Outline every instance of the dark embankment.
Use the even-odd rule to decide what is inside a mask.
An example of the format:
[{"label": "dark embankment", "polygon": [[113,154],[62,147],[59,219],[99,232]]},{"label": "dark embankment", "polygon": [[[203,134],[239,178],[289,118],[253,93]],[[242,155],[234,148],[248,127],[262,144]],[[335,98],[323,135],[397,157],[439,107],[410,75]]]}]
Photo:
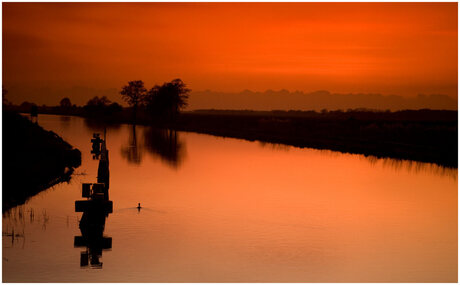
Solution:
[{"label": "dark embankment", "polygon": [[296,111],[277,111],[267,112],[245,111],[222,111],[205,110],[183,113],[180,117],[175,127],[180,130],[211,134],[215,135],[291,145],[301,147],[307,147],[376,156],[436,163],[443,166],[457,167],[457,111],[415,110],[392,112],[350,111],[346,112],[338,111],[332,111],[323,113]]},{"label": "dark embankment", "polygon": [[3,162],[3,212],[17,205],[23,204],[28,198],[44,190],[57,183],[64,181],[69,181],[74,168],[81,164],[81,153],[53,132],[47,131],[18,114],[13,112],[3,111]]}]

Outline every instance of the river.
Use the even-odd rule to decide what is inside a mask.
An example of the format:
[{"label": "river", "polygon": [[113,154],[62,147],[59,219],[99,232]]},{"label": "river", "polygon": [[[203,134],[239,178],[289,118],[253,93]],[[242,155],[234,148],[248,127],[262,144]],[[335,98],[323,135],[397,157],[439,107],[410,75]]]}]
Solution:
[{"label": "river", "polygon": [[37,122],[46,129],[54,131],[82,152],[82,164],[75,172],[70,182],[59,184],[29,199],[27,203],[3,215],[3,282],[457,282],[457,200],[458,171],[431,164],[375,158],[329,151],[269,144],[186,132],[165,132],[142,126],[117,125],[107,127],[107,145],[110,161],[110,198],[113,202],[113,211],[105,221],[104,238],[111,243],[96,254],[99,264],[87,265],[80,263],[87,257],[88,247],[75,246],[74,239],[82,234],[79,228],[80,213],[75,213],[75,200],[81,200],[81,182],[96,182],[98,161],[92,157],[90,140],[94,132],[103,133],[103,127],[78,117],[40,115]]}]

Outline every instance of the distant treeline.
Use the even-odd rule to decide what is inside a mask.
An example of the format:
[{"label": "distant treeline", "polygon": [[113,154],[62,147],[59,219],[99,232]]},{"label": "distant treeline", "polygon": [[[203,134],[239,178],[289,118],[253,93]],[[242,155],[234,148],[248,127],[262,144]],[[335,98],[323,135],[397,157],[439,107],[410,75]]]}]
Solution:
[{"label": "distant treeline", "polygon": [[[166,82],[161,85],[156,85],[148,90],[144,85],[142,80],[129,81],[127,85],[123,86],[120,92],[121,97],[130,107],[125,109],[119,104],[115,102],[111,102],[106,96],[95,96],[89,100],[84,106],[78,106],[72,103],[69,97],[62,98],[58,106],[48,106],[44,105],[40,106],[26,101],[19,105],[12,104],[7,98],[8,91],[3,87],[3,109],[12,111],[33,114],[40,113],[73,115],[82,116],[107,121],[137,123],[138,119],[145,122],[146,121],[159,123],[170,122],[175,120],[181,110],[187,106],[188,102],[188,95],[191,90],[187,88],[186,84],[180,79],[175,79],[170,82]],[[129,119],[127,112],[131,113]]]},{"label": "distant treeline", "polygon": [[207,109],[235,109],[268,110],[278,109],[289,110],[313,110],[320,111],[324,109],[333,110],[341,109],[344,110],[360,108],[387,110],[395,111],[409,109],[423,109],[427,108],[432,109],[457,110],[458,99],[440,94],[420,95],[412,97],[405,97],[397,95],[384,95],[376,93],[351,93],[347,94],[333,93],[327,91],[305,92],[300,91],[290,92],[286,90],[258,92],[247,90],[237,93],[209,91],[196,91],[191,94],[188,110]]},{"label": "distant treeline", "polygon": [[50,114],[60,114],[82,116],[111,116],[123,110],[123,107],[117,103],[113,103],[104,96],[100,98],[96,96],[88,101],[86,105],[82,106],[72,105],[69,98],[63,98],[60,105],[56,106],[49,106],[43,105],[39,106],[34,103],[26,101],[18,105],[11,104],[3,105],[3,109],[6,110],[23,113],[30,113],[35,107],[39,113]]},{"label": "distant treeline", "polygon": [[230,116],[253,116],[257,117],[286,118],[315,118],[320,119],[343,120],[355,119],[358,120],[388,120],[392,121],[399,120],[426,121],[448,121],[450,122],[457,121],[457,111],[424,109],[416,110],[386,111],[368,109],[364,108],[358,108],[356,109],[349,109],[345,111],[341,110],[323,110],[319,112],[312,110],[308,111],[292,110],[279,110],[265,111],[243,110],[221,110],[209,109],[197,110],[190,112],[185,112],[185,114],[215,115]]},{"label": "distant treeline", "polygon": [[3,183],[2,187],[3,199],[3,212],[14,206],[22,204],[30,197],[45,189],[57,183],[69,180],[74,168],[78,167],[81,163],[81,155],[80,151],[74,148],[53,132],[45,130],[24,117],[14,112],[3,110],[3,137],[2,141],[3,145]]}]

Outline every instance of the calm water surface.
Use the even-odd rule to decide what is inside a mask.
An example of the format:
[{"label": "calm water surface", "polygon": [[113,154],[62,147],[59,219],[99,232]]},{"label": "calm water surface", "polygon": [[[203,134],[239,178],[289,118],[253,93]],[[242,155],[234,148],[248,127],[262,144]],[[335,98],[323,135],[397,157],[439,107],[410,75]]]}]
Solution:
[{"label": "calm water surface", "polygon": [[[39,115],[39,123],[46,129],[53,130],[82,152],[82,163],[69,183],[60,184],[33,197],[24,205],[3,216],[3,282],[457,282],[457,170],[445,169],[434,165],[366,158],[362,156],[268,144],[192,133],[166,133],[139,126],[118,125],[107,129],[107,140],[110,158],[110,198],[114,204],[113,212],[106,220],[104,236],[112,239],[112,247],[101,252],[102,267],[80,267],[80,255],[86,248],[74,247],[74,237],[81,235],[79,228],[80,213],[75,213],[74,202],[81,199],[81,182],[96,182],[98,161],[91,158],[90,141],[93,132],[102,131],[101,126],[93,125],[81,118]],[[144,208],[139,211],[135,207],[140,202]]]}]

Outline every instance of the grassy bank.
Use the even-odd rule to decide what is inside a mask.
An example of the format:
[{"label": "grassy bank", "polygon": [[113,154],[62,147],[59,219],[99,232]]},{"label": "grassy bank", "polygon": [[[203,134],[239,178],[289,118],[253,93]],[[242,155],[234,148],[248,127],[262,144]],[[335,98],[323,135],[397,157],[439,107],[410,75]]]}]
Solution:
[{"label": "grassy bank", "polygon": [[383,112],[360,111],[319,113],[315,112],[286,112],[282,111],[266,112],[234,111],[214,111],[200,111],[182,114],[175,126],[178,130],[206,133],[215,135],[291,145],[295,146],[334,150],[344,152],[411,160],[434,163],[450,167],[457,167],[458,140],[457,135],[457,111],[449,111],[419,110],[415,111]]},{"label": "grassy bank", "polygon": [[47,131],[18,114],[14,112],[3,111],[3,165],[3,212],[17,205],[23,204],[30,197],[44,190],[57,183],[69,180],[74,168],[78,167],[81,163],[81,154],[79,150],[75,149],[61,138],[51,131]]}]

